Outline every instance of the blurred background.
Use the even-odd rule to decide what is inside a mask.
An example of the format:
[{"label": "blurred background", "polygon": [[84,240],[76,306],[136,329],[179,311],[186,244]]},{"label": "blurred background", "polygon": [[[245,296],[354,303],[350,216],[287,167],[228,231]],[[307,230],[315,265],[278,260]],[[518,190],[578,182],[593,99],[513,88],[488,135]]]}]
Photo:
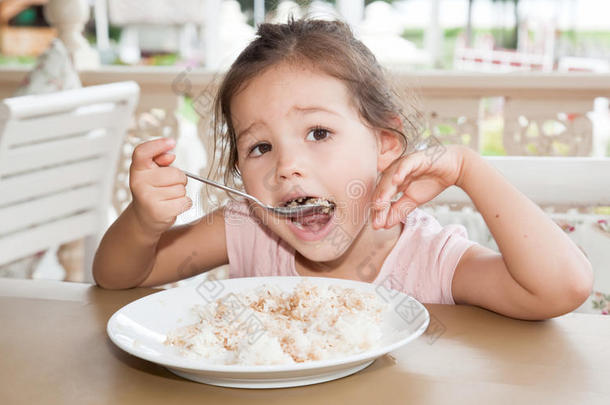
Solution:
[{"label": "blurred background", "polygon": [[[105,65],[204,66],[214,69],[224,69],[254,35],[256,24],[265,21],[284,21],[289,15],[325,17],[339,16],[349,22],[357,34],[375,53],[381,62],[388,66],[406,69],[448,69],[498,71],[527,70],[607,70],[610,56],[610,2],[603,0],[400,0],[390,1],[348,0],[323,1],[233,0],[147,0],[85,0],[89,13],[83,32],[88,42],[100,55],[100,63]],[[0,5],[0,65],[32,65],[37,55],[46,49],[57,30],[42,11],[47,0],[1,0]],[[77,13],[81,1],[59,1]]]},{"label": "blurred background", "polygon": [[[212,100],[220,78],[243,48],[255,37],[256,26],[263,22],[284,22],[290,17],[338,18],[346,21],[387,70],[405,104],[407,115],[417,120],[417,130],[410,134],[412,149],[424,148],[434,144],[463,144],[504,165],[514,183],[542,206],[588,255],[596,272],[596,289],[585,305],[588,312],[610,312],[610,209],[608,205],[610,146],[610,0],[407,0],[385,1],[353,0],[319,1],[237,0],[0,0],[0,100],[28,95],[59,94],[55,100],[68,106],[54,122],[57,128],[20,121],[6,126],[0,115],[0,239],[0,277],[51,278],[72,281],[91,280],[89,259],[104,231],[131,201],[128,179],[132,151],[137,144],[161,136],[177,139],[175,166],[208,176],[214,148],[210,134]],[[58,239],[56,230],[35,234],[56,219],[32,215],[49,209],[44,199],[28,201],[18,210],[3,203],[3,187],[18,182],[7,177],[3,165],[23,161],[30,148],[46,156],[55,151],[59,160],[74,136],[71,126],[86,122],[74,107],[74,96],[63,96],[65,90],[83,88],[78,102],[90,100],[98,85],[134,81],[140,94],[130,119],[120,130],[115,153],[102,157],[110,183],[109,199],[97,208],[104,220],[96,222],[88,248],[73,232],[73,224],[62,229],[69,235]],[[443,223],[462,223],[471,238],[484,245],[498,249],[482,217],[465,200],[445,201],[427,208]],[[177,218],[177,225],[192,221],[227,201],[224,193],[205,194],[199,184],[188,183],[187,191],[195,206]],[[77,210],[67,206],[68,191],[57,188],[56,211],[68,218]],[[28,255],[15,251],[27,241],[47,241]],[[80,145],[93,148],[95,137],[82,130]],[[55,142],[40,142],[46,135],[56,137]],[[97,118],[107,133],[108,120]],[[24,136],[38,141],[34,144],[18,139]],[[20,147],[3,146],[7,138]],[[84,200],[95,200],[80,190]],[[65,139],[56,135],[65,130]],[[9,230],[3,222],[13,222]]]}]

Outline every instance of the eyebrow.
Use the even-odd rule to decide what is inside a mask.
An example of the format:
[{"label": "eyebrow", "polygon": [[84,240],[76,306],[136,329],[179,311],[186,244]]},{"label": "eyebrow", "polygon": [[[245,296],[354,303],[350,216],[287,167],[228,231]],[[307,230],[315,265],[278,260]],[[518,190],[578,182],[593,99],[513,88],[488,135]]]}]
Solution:
[{"label": "eyebrow", "polygon": [[[326,108],[318,106],[304,107],[294,106],[290,109],[289,113],[293,112],[293,111],[302,115],[314,113],[319,112],[323,112],[338,116],[342,116],[336,112]],[[251,124],[244,130],[239,132],[236,137],[236,142],[239,142],[240,138],[254,129],[255,126],[261,125],[266,126],[263,121],[256,120]]]},{"label": "eyebrow", "polygon": [[258,121],[255,121],[251,124],[244,130],[239,132],[236,136],[236,143],[239,143],[240,139],[241,138],[246,134],[253,130],[254,128],[255,127],[259,125],[266,125],[262,122],[257,120]]},{"label": "eyebrow", "polygon": [[341,115],[332,110],[323,107],[317,106],[305,107],[293,106],[290,111],[294,111],[299,113],[304,114],[319,112],[325,112],[334,115],[340,116]]}]

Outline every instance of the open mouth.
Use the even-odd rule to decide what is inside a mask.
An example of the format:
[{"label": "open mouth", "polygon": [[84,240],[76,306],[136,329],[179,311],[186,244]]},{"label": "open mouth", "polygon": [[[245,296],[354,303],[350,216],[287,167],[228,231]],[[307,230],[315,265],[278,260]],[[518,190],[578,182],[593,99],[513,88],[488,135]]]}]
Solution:
[{"label": "open mouth", "polygon": [[314,204],[318,204],[323,206],[323,208],[314,212],[296,217],[289,218],[292,223],[300,230],[312,233],[316,233],[325,228],[325,227],[331,219],[335,209],[336,204],[332,201],[321,197],[311,196],[300,196],[284,202],[280,205],[287,207],[293,207],[301,205]]}]

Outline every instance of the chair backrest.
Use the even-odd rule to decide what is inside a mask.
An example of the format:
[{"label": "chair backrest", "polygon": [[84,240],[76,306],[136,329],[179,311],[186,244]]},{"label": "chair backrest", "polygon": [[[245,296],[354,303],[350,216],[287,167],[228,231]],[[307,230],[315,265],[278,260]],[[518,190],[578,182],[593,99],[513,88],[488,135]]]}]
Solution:
[{"label": "chair backrest", "polygon": [[8,98],[0,102],[0,263],[6,263],[63,243],[86,237],[85,260],[88,270],[93,259],[93,252],[107,225],[108,211],[120,149],[137,103],[140,87],[134,82],[121,82],[47,94]]},{"label": "chair backrest", "polygon": [[[510,156],[508,157],[485,157],[487,161],[502,173],[507,180],[536,203],[542,206],[610,206],[610,158],[570,157],[542,157]],[[458,204],[470,202],[469,198],[460,188],[452,187],[446,190],[433,200],[434,204]]]}]

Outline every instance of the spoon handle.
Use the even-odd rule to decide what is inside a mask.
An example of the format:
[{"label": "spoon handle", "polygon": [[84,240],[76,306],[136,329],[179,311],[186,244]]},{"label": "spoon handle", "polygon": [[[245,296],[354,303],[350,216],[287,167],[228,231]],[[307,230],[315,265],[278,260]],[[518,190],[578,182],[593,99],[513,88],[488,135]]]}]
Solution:
[{"label": "spoon handle", "polygon": [[183,171],[185,175],[196,180],[206,183],[224,190],[230,192],[234,193],[249,199],[253,201],[263,207],[268,209],[268,207],[256,198],[248,194],[232,188],[226,186],[205,178],[199,176],[194,174],[187,171]]}]

